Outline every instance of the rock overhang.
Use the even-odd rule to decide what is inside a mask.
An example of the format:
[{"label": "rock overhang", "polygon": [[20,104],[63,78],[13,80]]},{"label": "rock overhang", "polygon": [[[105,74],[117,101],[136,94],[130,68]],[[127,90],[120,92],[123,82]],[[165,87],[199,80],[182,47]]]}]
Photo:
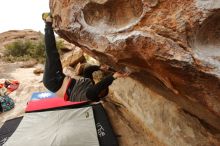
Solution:
[{"label": "rock overhang", "polygon": [[[76,0],[69,1],[65,0],[61,1],[55,1],[51,0],[50,3],[52,13],[55,19],[54,26],[57,30],[57,33],[70,42],[74,43],[80,47],[85,51],[100,61],[114,67],[119,70],[125,70],[128,68],[134,72],[141,73],[146,76],[145,71],[149,72],[163,83],[167,89],[174,93],[174,98],[180,97],[189,102],[204,108],[204,113],[208,110],[212,116],[212,120],[208,119],[203,113],[195,112],[191,109],[188,109],[182,105],[184,109],[195,115],[220,130],[220,126],[217,121],[220,120],[220,93],[218,90],[220,82],[219,73],[218,56],[219,37],[212,33],[219,30],[220,25],[218,20],[219,16],[217,9],[219,8],[215,0],[207,2],[201,1],[189,1],[185,0],[177,2],[173,0],[169,1],[148,0],[88,0],[84,1]],[[206,47],[211,45],[218,46],[211,50]],[[206,44],[204,44],[208,37],[213,39]]]}]

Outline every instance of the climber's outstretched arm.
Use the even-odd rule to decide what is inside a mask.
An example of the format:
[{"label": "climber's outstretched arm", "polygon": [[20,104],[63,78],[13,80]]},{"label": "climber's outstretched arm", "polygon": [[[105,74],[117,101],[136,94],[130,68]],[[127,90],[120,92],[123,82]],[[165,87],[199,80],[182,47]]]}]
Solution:
[{"label": "climber's outstretched arm", "polygon": [[126,77],[130,74],[124,73],[115,72],[113,75],[110,75],[106,77],[99,82],[94,85],[87,90],[86,95],[89,100],[94,101],[98,101],[102,98],[106,96],[108,93],[108,88],[112,83],[115,79],[123,77]]}]

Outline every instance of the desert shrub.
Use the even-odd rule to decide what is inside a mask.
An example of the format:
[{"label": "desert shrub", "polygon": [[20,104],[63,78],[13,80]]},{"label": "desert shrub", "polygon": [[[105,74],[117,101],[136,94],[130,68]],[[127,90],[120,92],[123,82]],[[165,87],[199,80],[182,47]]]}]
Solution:
[{"label": "desert shrub", "polygon": [[62,55],[63,55],[63,51],[62,53],[61,48],[64,48],[64,42],[62,40],[58,40],[57,42],[56,40],[56,44],[59,54]]},{"label": "desert shrub", "polygon": [[44,45],[42,41],[41,40],[37,41],[23,40],[18,40],[14,42],[5,46],[6,49],[4,57],[5,55],[5,60],[13,62],[16,61],[24,61],[32,59],[36,59],[38,61],[43,61],[43,59],[45,56],[44,49]]},{"label": "desert shrub", "polygon": [[[4,60],[12,62],[19,61],[26,61],[32,59],[36,59],[38,62],[43,63],[45,60],[45,48],[44,37],[42,36],[40,40],[36,41],[26,40],[18,40],[12,43],[5,46],[6,50],[4,54]],[[58,41],[56,42],[59,53],[60,51],[61,53],[60,48],[63,47],[63,43],[62,41]]]}]

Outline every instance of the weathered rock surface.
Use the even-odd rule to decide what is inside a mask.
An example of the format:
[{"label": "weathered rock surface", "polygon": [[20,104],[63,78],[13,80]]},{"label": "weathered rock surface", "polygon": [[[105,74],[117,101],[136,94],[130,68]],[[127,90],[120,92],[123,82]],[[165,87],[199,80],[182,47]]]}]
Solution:
[{"label": "weathered rock surface", "polygon": [[[127,114],[126,110],[132,111],[133,115],[127,118],[132,122],[136,117],[140,121],[135,123],[143,128],[139,128],[139,133],[141,133],[145,136],[142,136],[149,139],[145,141],[145,145],[150,141],[158,142],[159,141],[163,144],[157,144],[160,145],[164,144],[168,146],[186,146],[190,145],[194,146],[198,145],[205,146],[217,146],[220,144],[216,138],[208,131],[203,126],[198,119],[182,111],[180,107],[177,107],[175,103],[167,100],[157,93],[149,88],[130,78],[120,79],[115,81],[111,87],[111,90],[114,91],[115,100],[119,103],[119,110],[123,111]],[[122,135],[122,139],[126,137],[126,134],[116,130],[116,131]],[[147,78],[148,82],[152,83],[152,78]],[[154,135],[156,138],[152,139],[150,135]],[[126,145],[123,141],[121,145]],[[110,118],[114,119],[114,115]],[[133,146],[130,143],[129,146]],[[119,114],[121,112],[116,112]],[[139,144],[142,146],[144,144]],[[126,141],[126,139],[123,140]]]},{"label": "weathered rock surface", "polygon": [[62,48],[60,48],[62,52],[65,52],[63,53],[68,52],[73,50],[77,47],[75,45],[70,43],[63,39],[59,37],[57,38],[56,39],[56,40],[62,42],[63,44],[64,45],[60,47]]},{"label": "weathered rock surface", "polygon": [[74,67],[77,63],[82,62],[86,59],[85,58],[83,55],[83,52],[80,48],[76,47],[76,48],[69,52],[65,53],[62,57],[62,64],[63,68],[70,66]]},{"label": "weathered rock surface", "polygon": [[[219,49],[220,45],[220,1],[211,0],[207,1],[201,0],[122,0],[59,0],[61,1],[50,0],[50,6],[52,14],[54,18],[54,26],[58,34],[65,39],[80,47],[86,52],[101,62],[112,66],[117,70],[132,72],[131,77],[136,80],[130,81],[125,91],[121,84],[114,89],[117,96],[120,88],[124,93],[119,95],[122,103],[140,119],[145,127],[166,145],[194,145],[213,145],[213,137],[209,135],[207,131],[203,129],[201,122],[178,111],[178,107],[173,105],[163,98],[164,97],[178,104],[180,108],[195,116],[203,122],[208,124],[219,132],[220,130],[220,64],[219,59],[220,53]],[[143,84],[143,88],[155,93],[142,92],[138,87]],[[147,99],[151,96],[152,100]],[[135,84],[132,88],[130,85]],[[133,88],[137,90],[130,90]]]}]

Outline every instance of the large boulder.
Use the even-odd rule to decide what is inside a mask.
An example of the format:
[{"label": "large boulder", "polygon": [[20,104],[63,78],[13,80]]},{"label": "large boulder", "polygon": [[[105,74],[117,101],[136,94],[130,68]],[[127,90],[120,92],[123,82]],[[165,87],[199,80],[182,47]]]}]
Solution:
[{"label": "large boulder", "polygon": [[[50,8],[54,21],[53,25],[60,36],[66,40],[80,47],[86,52],[101,62],[109,65],[120,71],[131,72],[131,77],[137,81],[141,84],[163,97],[176,103],[185,111],[198,118],[201,122],[209,125],[219,132],[220,130],[220,53],[218,50],[220,46],[220,10],[220,1],[211,0],[207,1],[201,0],[106,0],[50,0]],[[137,101],[156,103],[147,99],[149,93],[145,93],[134,95],[139,97]],[[161,128],[157,127],[154,129],[149,128],[151,132],[158,136],[162,133],[154,133]],[[175,121],[182,122],[188,118],[181,118],[181,115],[175,114],[179,119]],[[135,109],[140,109],[144,110],[144,106],[140,106],[136,105]],[[161,140],[165,140],[170,136],[164,134],[165,138]],[[149,116],[144,114],[138,118],[143,120],[144,115]],[[199,145],[212,145],[201,143],[196,143]],[[128,109],[134,105],[127,104]],[[125,100],[126,104],[131,102],[129,100]],[[176,145],[172,143],[165,143],[169,145]],[[181,146],[188,143],[180,143]],[[163,112],[158,109],[157,112]]]}]

